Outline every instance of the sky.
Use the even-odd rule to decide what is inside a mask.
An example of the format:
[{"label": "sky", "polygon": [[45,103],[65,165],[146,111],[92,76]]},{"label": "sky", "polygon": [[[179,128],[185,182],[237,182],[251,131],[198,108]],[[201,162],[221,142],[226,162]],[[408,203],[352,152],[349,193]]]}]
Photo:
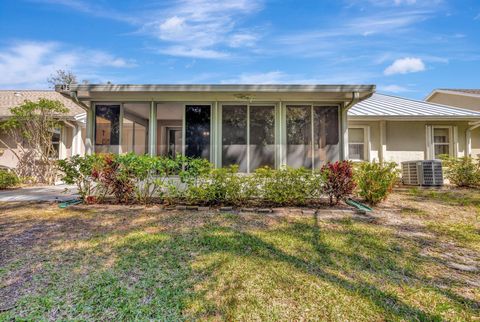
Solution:
[{"label": "sky", "polygon": [[155,84],[179,83],[190,84],[266,84],[376,84],[378,92],[417,99],[422,99],[435,88],[480,88],[480,0],[264,0],[9,0],[0,0],[0,89],[48,89],[47,78],[58,69],[72,70],[80,81],[86,80],[90,83]]}]

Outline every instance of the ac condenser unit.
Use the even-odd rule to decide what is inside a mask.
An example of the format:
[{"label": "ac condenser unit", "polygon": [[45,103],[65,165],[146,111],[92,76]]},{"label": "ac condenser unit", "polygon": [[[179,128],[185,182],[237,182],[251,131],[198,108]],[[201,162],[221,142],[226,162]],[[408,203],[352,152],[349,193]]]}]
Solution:
[{"label": "ac condenser unit", "polygon": [[402,180],[403,184],[407,185],[428,186],[439,186],[443,185],[443,181],[442,164],[440,160],[419,160],[417,161],[407,161],[401,163],[402,167]]}]

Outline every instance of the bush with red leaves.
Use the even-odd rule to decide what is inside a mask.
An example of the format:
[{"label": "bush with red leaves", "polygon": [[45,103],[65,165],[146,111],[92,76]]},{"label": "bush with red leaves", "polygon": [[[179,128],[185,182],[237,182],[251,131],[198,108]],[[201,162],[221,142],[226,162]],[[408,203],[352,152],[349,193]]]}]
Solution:
[{"label": "bush with red leaves", "polygon": [[344,199],[351,195],[356,186],[353,176],[353,170],[352,163],[348,161],[338,161],[334,163],[329,163],[323,166],[321,170],[322,175],[324,179],[324,183],[323,192],[328,195],[329,199],[330,206],[337,205],[339,201]]},{"label": "bush with red leaves", "polygon": [[103,196],[108,195],[113,195],[117,203],[131,203],[134,199],[134,183],[131,171],[122,163],[118,161],[119,155],[107,154],[102,156],[100,162],[97,162],[92,172],[92,178],[98,182],[103,187]]}]

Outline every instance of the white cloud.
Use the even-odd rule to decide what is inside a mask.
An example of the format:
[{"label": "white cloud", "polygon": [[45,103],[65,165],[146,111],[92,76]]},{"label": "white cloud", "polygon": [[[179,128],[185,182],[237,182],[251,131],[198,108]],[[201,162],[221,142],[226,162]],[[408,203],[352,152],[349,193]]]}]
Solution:
[{"label": "white cloud", "polygon": [[395,7],[402,6],[422,6],[422,7],[439,5],[445,1],[443,0],[346,0],[348,4],[353,5],[359,5],[363,6],[367,3],[374,6],[388,7],[395,6]]},{"label": "white cloud", "polygon": [[223,52],[210,49],[197,48],[193,48],[185,46],[170,46],[159,50],[160,53],[173,56],[184,57],[194,58],[215,59],[223,59],[229,57],[228,53]]},{"label": "white cloud", "polygon": [[141,29],[143,33],[149,34],[168,44],[160,52],[174,56],[205,58],[225,58],[228,54],[218,49],[225,45],[235,48],[241,46],[253,46],[258,37],[247,31],[239,31],[238,22],[241,17],[254,13],[260,8],[260,0],[217,0],[213,1],[201,0],[179,0],[174,5],[158,11],[153,20],[148,18]]},{"label": "white cloud", "polygon": [[386,75],[403,74],[419,72],[426,70],[424,62],[420,58],[406,57],[407,58],[397,59],[389,66],[384,70],[384,74]]},{"label": "white cloud", "polygon": [[352,72],[351,74],[342,72],[325,72],[325,77],[321,78],[312,78],[302,74],[289,74],[279,70],[263,72],[242,73],[237,77],[222,80],[221,83],[226,84],[333,84],[345,84],[364,83],[373,76],[368,71],[362,72]]},{"label": "white cloud", "polygon": [[229,46],[233,48],[247,47],[251,47],[254,46],[258,38],[258,36],[252,33],[239,33],[231,35],[228,41]]},{"label": "white cloud", "polygon": [[0,87],[3,88],[46,88],[46,79],[58,69],[69,69],[74,71],[81,78],[88,74],[92,76],[92,68],[95,72],[104,67],[122,68],[134,66],[133,63],[121,58],[102,51],[85,49],[79,48],[71,49],[64,45],[54,42],[33,42],[19,42],[7,48],[0,49]]},{"label": "white cloud", "polygon": [[392,84],[392,85],[379,86],[378,89],[380,91],[388,92],[393,93],[398,93],[411,92],[412,90],[408,88],[403,86],[397,85]]},{"label": "white cloud", "polygon": [[228,79],[221,81],[221,83],[230,84],[272,84],[285,83],[288,75],[280,71],[269,71],[271,72],[259,73],[244,73],[240,74],[237,78]]}]

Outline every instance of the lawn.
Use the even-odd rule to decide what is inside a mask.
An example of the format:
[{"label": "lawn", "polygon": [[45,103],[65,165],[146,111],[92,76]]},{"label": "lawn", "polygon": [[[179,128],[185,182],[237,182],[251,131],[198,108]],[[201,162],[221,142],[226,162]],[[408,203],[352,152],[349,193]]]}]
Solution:
[{"label": "lawn", "polygon": [[357,215],[352,212],[323,210],[314,215],[294,210],[271,214],[164,211],[157,207],[77,206],[62,210],[47,204],[2,204],[0,208],[0,320],[176,320],[326,320],[330,321],[415,320],[480,320],[480,245],[479,230],[480,192],[461,190],[436,191],[412,189],[397,192],[385,203],[369,215]]}]

